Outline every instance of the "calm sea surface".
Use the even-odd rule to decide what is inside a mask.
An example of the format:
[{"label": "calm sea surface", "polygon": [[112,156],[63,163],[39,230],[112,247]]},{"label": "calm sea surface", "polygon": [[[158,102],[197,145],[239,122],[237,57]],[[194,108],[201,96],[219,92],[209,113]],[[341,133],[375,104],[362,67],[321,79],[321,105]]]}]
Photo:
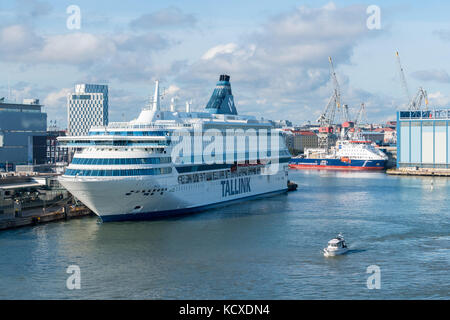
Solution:
[{"label": "calm sea surface", "polygon": [[[299,191],[242,203],[179,218],[152,222],[127,222],[98,224],[96,218],[87,218],[0,232],[0,299],[101,299],[323,299],[450,299],[450,180],[445,178],[431,178],[393,177],[378,173],[348,173],[305,171],[291,171],[290,178],[299,184]],[[337,232],[343,232],[351,250],[344,257],[324,258],[320,251]],[[81,290],[68,290],[66,286],[68,265],[79,265],[81,273]],[[381,271],[381,288],[370,290],[366,286],[369,265],[377,265]]]}]

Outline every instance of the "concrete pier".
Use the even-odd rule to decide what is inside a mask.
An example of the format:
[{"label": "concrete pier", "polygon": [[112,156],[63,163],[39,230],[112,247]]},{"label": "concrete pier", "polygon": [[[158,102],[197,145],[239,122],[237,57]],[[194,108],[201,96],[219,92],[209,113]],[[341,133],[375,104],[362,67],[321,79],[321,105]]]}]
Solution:
[{"label": "concrete pier", "polygon": [[414,176],[431,176],[446,177],[450,177],[450,169],[425,168],[401,168],[399,169],[388,169],[385,173],[392,175]]},{"label": "concrete pier", "polygon": [[39,224],[82,217],[92,215],[94,215],[92,211],[85,207],[75,207],[65,206],[50,212],[46,212],[41,209],[43,208],[32,210],[27,210],[22,212],[20,217],[12,217],[0,219],[0,230],[16,228],[20,227],[37,225]]}]

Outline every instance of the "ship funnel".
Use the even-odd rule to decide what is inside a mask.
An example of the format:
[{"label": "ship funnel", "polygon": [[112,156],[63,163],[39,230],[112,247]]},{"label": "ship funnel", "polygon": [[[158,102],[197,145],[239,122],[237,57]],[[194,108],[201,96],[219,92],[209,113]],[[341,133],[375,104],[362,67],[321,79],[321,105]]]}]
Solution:
[{"label": "ship funnel", "polygon": [[159,111],[160,109],[160,103],[159,86],[159,82],[157,79],[155,82],[155,91],[153,99],[153,106],[152,110],[155,111]]},{"label": "ship funnel", "polygon": [[234,102],[233,95],[231,90],[230,77],[229,75],[220,75],[219,80],[217,83],[212,95],[206,107],[206,111],[213,114],[222,114],[237,115],[237,111]]}]

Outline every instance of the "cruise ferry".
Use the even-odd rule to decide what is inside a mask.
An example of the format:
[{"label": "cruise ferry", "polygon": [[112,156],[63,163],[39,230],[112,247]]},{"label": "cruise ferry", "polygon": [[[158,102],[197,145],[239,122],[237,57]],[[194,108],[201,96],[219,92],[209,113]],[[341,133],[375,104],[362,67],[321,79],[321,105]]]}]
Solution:
[{"label": "cruise ferry", "polygon": [[388,158],[387,155],[378,149],[376,149],[374,144],[370,141],[356,140],[338,140],[335,147],[328,151],[323,149],[307,149],[304,156],[293,157],[289,163],[289,167],[297,169],[320,169],[343,170],[381,170],[385,169]]},{"label": "cruise ferry", "polygon": [[118,122],[100,127],[92,127],[87,136],[68,136],[58,138],[62,145],[77,150],[72,161],[58,181],[104,221],[144,220],[195,212],[217,206],[250,198],[286,192],[288,188],[288,163],[291,157],[280,131],[274,128],[270,121],[250,116],[238,115],[234,100],[228,75],[221,75],[210,99],[203,112],[191,112],[189,103],[184,111],[177,110],[172,103],[169,110],[162,110],[160,103],[159,85],[156,80],[155,92],[151,105],[143,109],[137,118],[129,122]]}]

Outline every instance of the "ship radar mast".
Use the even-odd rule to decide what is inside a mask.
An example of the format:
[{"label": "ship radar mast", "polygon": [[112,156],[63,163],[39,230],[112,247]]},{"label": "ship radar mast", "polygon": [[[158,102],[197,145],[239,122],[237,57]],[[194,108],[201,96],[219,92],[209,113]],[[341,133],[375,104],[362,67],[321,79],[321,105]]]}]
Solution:
[{"label": "ship radar mast", "polygon": [[155,90],[153,98],[153,106],[152,110],[155,111],[159,111],[160,109],[160,102],[159,85],[159,80],[155,80]]}]

